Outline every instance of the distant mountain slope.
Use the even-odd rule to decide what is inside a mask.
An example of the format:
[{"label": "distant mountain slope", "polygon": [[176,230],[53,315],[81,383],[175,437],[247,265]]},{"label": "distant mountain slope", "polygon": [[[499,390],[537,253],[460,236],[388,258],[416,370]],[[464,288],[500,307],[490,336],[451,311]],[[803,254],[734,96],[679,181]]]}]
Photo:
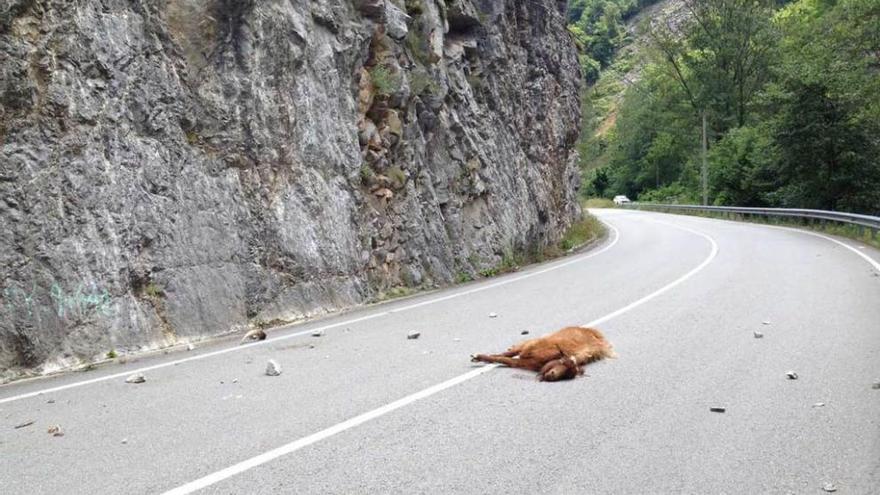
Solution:
[{"label": "distant mountain slope", "polygon": [[626,31],[622,44],[613,56],[610,65],[600,72],[598,80],[591,86],[586,89],[583,98],[583,125],[581,139],[579,145],[581,170],[588,171],[604,165],[607,161],[605,136],[614,130],[618,109],[623,99],[625,90],[640,80],[645,64],[645,56],[650,47],[650,41],[646,29],[652,23],[668,23],[675,27],[687,16],[683,0],[663,0],[645,8],[627,20],[625,27]]}]

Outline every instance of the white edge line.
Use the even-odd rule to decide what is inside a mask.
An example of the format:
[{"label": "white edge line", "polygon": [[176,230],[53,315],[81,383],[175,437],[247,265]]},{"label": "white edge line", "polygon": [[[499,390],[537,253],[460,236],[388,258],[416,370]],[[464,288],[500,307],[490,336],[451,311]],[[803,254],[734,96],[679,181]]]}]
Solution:
[{"label": "white edge line", "polygon": [[777,226],[754,224],[758,226],[794,232],[821,238],[830,241],[847,249],[866,260],[880,274],[880,263],[852,246],[848,244],[828,236],[818,233],[801,229]]},{"label": "white edge line", "polygon": [[619,231],[612,225],[603,221],[605,225],[611,229],[614,234],[613,240],[601,249],[581,255],[569,260],[551,265],[545,268],[532,271],[467,290],[427,300],[402,307],[318,327],[303,331],[242,345],[234,346],[219,350],[195,355],[186,358],[160,363],[155,365],[132,369],[122,372],[35,391],[0,399],[1,404],[38,396],[128,376],[132,374],[145,372],[221,355],[255,348],[264,345],[268,345],[293,338],[360,322],[391,314],[407,311],[412,309],[491,289],[559,269],[563,267],[589,259],[607,251],[616,245],[620,237]]},{"label": "white edge line", "polygon": [[[821,238],[841,246],[861,257],[880,273],[880,263],[861,251],[846,243],[826,235],[809,230],[798,228],[763,224],[746,220],[741,221],[718,218],[701,217],[691,215],[659,212],[648,210],[624,210],[627,211],[637,211],[640,213],[653,213],[668,216],[683,217],[706,223],[719,222],[727,223],[741,226],[746,225],[758,228],[763,228],[787,231]],[[645,218],[651,218],[649,214]]]},{"label": "white edge line", "polygon": [[[205,476],[165,492],[163,495],[186,495],[210,486],[219,482],[325,439],[445,390],[497,368],[498,364],[489,364],[397,400],[312,434]],[[712,247],[710,254],[702,263],[684,275],[646,296],[616,311],[584,325],[593,326],[622,314],[664,293],[683,282],[707,266],[717,255],[718,247],[715,241],[707,235],[691,229],[657,221],[657,222],[696,234],[708,240]]]},{"label": "white edge line", "polygon": [[684,275],[669,284],[646,296],[633,302],[628,305],[598,319],[583,325],[588,327],[598,325],[629,311],[655,298],[682,283],[700,271],[713,261],[717,255],[719,250],[718,246],[714,239],[707,235],[698,231],[689,228],[671,224],[656,220],[653,221],[695,234],[708,240],[711,246],[711,251],[708,257],[699,265]]}]

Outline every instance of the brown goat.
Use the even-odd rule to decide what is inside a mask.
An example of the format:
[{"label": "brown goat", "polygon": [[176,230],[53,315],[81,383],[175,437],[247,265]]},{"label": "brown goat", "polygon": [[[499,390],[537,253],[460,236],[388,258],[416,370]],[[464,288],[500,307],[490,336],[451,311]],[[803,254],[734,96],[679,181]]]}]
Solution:
[{"label": "brown goat", "polygon": [[574,378],[583,373],[582,366],[590,362],[606,358],[616,357],[611,345],[597,329],[582,327],[567,327],[539,338],[527,340],[511,347],[507,352],[497,355],[476,354],[471,356],[473,362],[499,363],[511,367],[528,369],[539,373],[538,378],[543,381],[554,381]]}]

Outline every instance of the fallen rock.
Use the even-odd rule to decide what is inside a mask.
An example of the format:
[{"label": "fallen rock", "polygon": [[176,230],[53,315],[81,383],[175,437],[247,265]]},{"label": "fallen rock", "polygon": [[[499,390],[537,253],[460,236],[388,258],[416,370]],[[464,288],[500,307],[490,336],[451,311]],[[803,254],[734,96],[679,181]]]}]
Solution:
[{"label": "fallen rock", "polygon": [[27,427],[35,423],[35,421],[33,420],[28,420],[28,421],[21,423],[15,426],[14,429],[18,429],[22,428]]},{"label": "fallen rock", "polygon": [[528,335],[530,333],[529,330],[523,330],[522,332],[521,330],[521,335]]},{"label": "fallen rock", "polygon": [[267,363],[265,374],[269,376],[278,376],[282,373],[282,369],[280,364],[274,360],[269,360]]},{"label": "fallen rock", "polygon": [[324,335],[325,333],[326,332],[322,329],[320,329],[312,332],[311,335],[314,337],[320,337]]},{"label": "fallen rock", "polygon": [[761,322],[763,323],[761,324],[765,325],[769,325],[772,323],[768,320],[765,320]]},{"label": "fallen rock", "polygon": [[131,375],[125,379],[126,383],[132,383],[139,384],[137,383],[142,383],[146,382],[144,374],[139,373]]},{"label": "fallen rock", "polygon": [[494,312],[492,312],[488,314],[489,319],[490,318],[497,318],[498,316],[498,314]]},{"label": "fallen rock", "polygon": [[798,376],[796,372],[792,371],[787,371],[786,374],[787,378],[791,380],[797,380],[798,378]]},{"label": "fallen rock", "polygon": [[232,380],[232,383],[238,383],[238,379],[236,378]]},{"label": "fallen rock", "polygon": [[812,407],[816,408],[819,407],[824,407],[825,405],[825,403],[823,402],[817,402],[812,405]]},{"label": "fallen rock", "polygon": [[406,13],[391,2],[385,1],[385,26],[387,35],[393,39],[400,41],[406,37],[408,32],[408,22],[412,19]]},{"label": "fallen rock", "polygon": [[825,483],[823,486],[823,490],[827,492],[836,492],[837,488],[834,484],[829,482],[830,483]]},{"label": "fallen rock", "polygon": [[195,349],[195,346],[193,344],[189,343],[188,343],[186,347],[187,352],[188,351],[191,351]]},{"label": "fallen rock", "polygon": [[54,399],[50,399],[46,402],[49,404],[54,404],[55,402],[55,400]]},{"label": "fallen rock", "polygon": [[753,334],[755,339],[760,339],[764,337],[764,335],[763,333],[758,331],[754,331]]},{"label": "fallen rock", "polygon": [[879,381],[872,383],[872,389],[879,390],[880,390],[880,381]]},{"label": "fallen rock", "polygon": [[453,341],[455,342],[459,342],[462,340],[459,338],[453,338]]},{"label": "fallen rock", "polygon": [[414,331],[410,331],[407,335],[407,339],[414,340],[414,339],[418,339],[420,336],[420,332]]},{"label": "fallen rock", "polygon": [[722,407],[710,407],[710,410],[711,412],[722,413],[726,412],[726,408]]},{"label": "fallen rock", "polygon": [[61,430],[60,426],[58,425],[53,425],[48,428],[47,433],[51,434],[56,437],[64,436],[64,434]]},{"label": "fallen rock", "polygon": [[261,329],[253,329],[245,334],[240,343],[245,343],[249,342],[265,340],[267,336],[265,332]]},{"label": "fallen rock", "polygon": [[121,444],[126,444],[128,443],[128,439],[127,438],[123,438],[121,441]]}]

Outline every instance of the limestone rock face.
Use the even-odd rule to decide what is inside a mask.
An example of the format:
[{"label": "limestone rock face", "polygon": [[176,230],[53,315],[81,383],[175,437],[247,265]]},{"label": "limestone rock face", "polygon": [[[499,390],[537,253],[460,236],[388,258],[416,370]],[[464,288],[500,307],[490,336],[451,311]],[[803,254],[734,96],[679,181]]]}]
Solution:
[{"label": "limestone rock face", "polygon": [[0,377],[45,372],[93,359],[113,350],[132,352],[319,314],[364,302],[396,286],[438,286],[497,263],[504,251],[535,248],[555,241],[580,212],[575,199],[579,181],[573,148],[579,129],[579,68],[561,9],[564,3],[553,0],[162,0],[135,2],[123,0],[6,0],[0,10]]}]

